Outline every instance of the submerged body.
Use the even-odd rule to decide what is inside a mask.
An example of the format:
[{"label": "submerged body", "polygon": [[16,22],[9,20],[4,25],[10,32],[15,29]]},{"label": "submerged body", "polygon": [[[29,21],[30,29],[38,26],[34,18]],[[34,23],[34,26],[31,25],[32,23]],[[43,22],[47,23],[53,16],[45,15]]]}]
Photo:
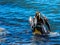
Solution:
[{"label": "submerged body", "polygon": [[[50,28],[48,23],[45,17],[43,20],[40,16],[40,14],[41,13],[37,12],[35,17],[34,18],[30,18],[31,28],[32,26],[32,31],[34,35],[38,34],[39,35],[46,35],[50,32]],[[49,30],[46,30],[46,27],[44,25],[46,24]]]},{"label": "submerged body", "polygon": [[33,20],[32,19],[32,22],[30,22],[31,24],[32,31],[34,35],[38,35],[36,34],[41,35],[43,35],[48,33],[48,29],[47,31],[44,25],[41,25],[33,26],[33,22],[32,24]]}]

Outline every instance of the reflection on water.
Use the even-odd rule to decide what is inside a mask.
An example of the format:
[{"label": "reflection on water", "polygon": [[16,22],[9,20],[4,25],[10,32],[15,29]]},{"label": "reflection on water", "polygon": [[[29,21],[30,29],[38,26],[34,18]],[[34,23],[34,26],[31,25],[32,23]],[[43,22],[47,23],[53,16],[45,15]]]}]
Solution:
[{"label": "reflection on water", "polygon": [[39,11],[48,18],[49,24],[50,22],[51,31],[55,32],[60,33],[60,0],[50,0],[52,1],[48,0],[32,0],[34,1],[30,0],[24,0],[26,1],[20,0],[14,0],[16,1],[8,0],[0,0],[0,27],[2,27],[0,30],[0,44],[3,45],[60,45],[60,36],[52,37],[48,37],[44,38],[38,37],[33,35],[30,27],[29,22],[28,20],[31,15],[33,17],[34,16],[36,11]]},{"label": "reflection on water", "polygon": [[[44,44],[48,45],[52,45],[56,43],[57,44],[59,44],[60,40],[60,36],[56,36],[54,37],[55,36],[51,37],[47,37],[49,36],[43,37],[42,37],[38,35],[34,35],[30,34],[33,32],[29,32],[25,30],[25,32],[10,33],[9,31],[9,33],[5,32],[7,30],[1,30],[0,33],[0,44],[5,45],[3,44],[10,45],[26,45],[24,44],[29,45],[46,45]],[[2,35],[1,33],[2,31]],[[4,32],[6,33],[3,33]]]}]

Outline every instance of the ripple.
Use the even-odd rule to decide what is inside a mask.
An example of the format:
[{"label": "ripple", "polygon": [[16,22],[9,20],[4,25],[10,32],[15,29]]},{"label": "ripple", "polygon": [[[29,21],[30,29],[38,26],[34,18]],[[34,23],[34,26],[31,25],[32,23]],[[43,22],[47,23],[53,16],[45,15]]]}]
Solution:
[{"label": "ripple", "polygon": [[[39,45],[35,43],[33,41],[34,38],[32,32],[30,32],[31,30],[28,22],[28,18],[31,16],[34,16],[36,11],[38,10],[39,11],[43,13],[44,13],[45,16],[49,19],[50,19],[49,22],[51,26],[51,30],[53,31],[60,32],[59,29],[60,31],[60,10],[59,12],[60,8],[59,1],[55,0],[57,1],[53,0],[54,1],[50,0],[52,1],[46,0],[41,0],[43,1],[39,0],[33,0],[35,1],[30,0],[22,1],[24,0],[18,1],[20,0],[11,1],[13,0],[6,1],[8,0],[2,0],[2,2],[0,2],[0,27],[4,27],[5,28],[1,28],[0,31],[0,39],[1,43],[0,41],[1,45],[21,45],[19,44],[24,45],[34,45],[32,43],[36,44],[37,45]],[[39,40],[41,38],[38,38],[39,41],[38,40],[39,43],[39,44],[44,45],[60,45],[59,41],[60,43],[60,37],[49,37],[49,39],[46,39],[49,41],[44,40],[43,42],[43,40]]]},{"label": "ripple", "polygon": [[60,20],[59,16],[58,18],[55,18],[55,20]]}]

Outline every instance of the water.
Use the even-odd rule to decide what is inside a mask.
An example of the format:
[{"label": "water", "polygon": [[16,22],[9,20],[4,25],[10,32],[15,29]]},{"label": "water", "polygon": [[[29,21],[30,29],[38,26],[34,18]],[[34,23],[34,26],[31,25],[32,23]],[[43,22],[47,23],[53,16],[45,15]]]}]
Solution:
[{"label": "water", "polygon": [[50,37],[49,38],[49,39],[44,40],[46,39],[42,40],[38,39],[39,40],[35,40],[33,35],[32,34],[31,28],[30,28],[28,19],[29,19],[30,16],[34,17],[32,16],[34,16],[36,11],[39,11],[48,18],[48,22],[49,21],[52,32],[55,32],[60,33],[60,0],[0,0],[0,29],[1,27],[0,31],[1,29],[0,34],[0,45],[60,45],[60,36]]}]

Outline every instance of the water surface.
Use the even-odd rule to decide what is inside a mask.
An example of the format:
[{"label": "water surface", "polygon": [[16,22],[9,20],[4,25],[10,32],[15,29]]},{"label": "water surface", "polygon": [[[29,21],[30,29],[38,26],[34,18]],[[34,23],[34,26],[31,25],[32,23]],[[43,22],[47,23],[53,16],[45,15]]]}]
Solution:
[{"label": "water surface", "polygon": [[47,40],[41,40],[37,42],[39,43],[35,43],[33,42],[34,38],[32,34],[31,28],[29,24],[29,21],[28,20],[31,15],[33,17],[34,16],[36,11],[40,11],[43,15],[47,17],[50,24],[51,29],[53,32],[57,32],[60,33],[60,0],[32,0],[34,1],[30,0],[0,0],[0,27],[5,29],[1,32],[0,33],[1,33],[0,36],[0,44],[3,45],[60,45],[60,36],[56,37],[50,37],[48,42],[48,38]]}]

